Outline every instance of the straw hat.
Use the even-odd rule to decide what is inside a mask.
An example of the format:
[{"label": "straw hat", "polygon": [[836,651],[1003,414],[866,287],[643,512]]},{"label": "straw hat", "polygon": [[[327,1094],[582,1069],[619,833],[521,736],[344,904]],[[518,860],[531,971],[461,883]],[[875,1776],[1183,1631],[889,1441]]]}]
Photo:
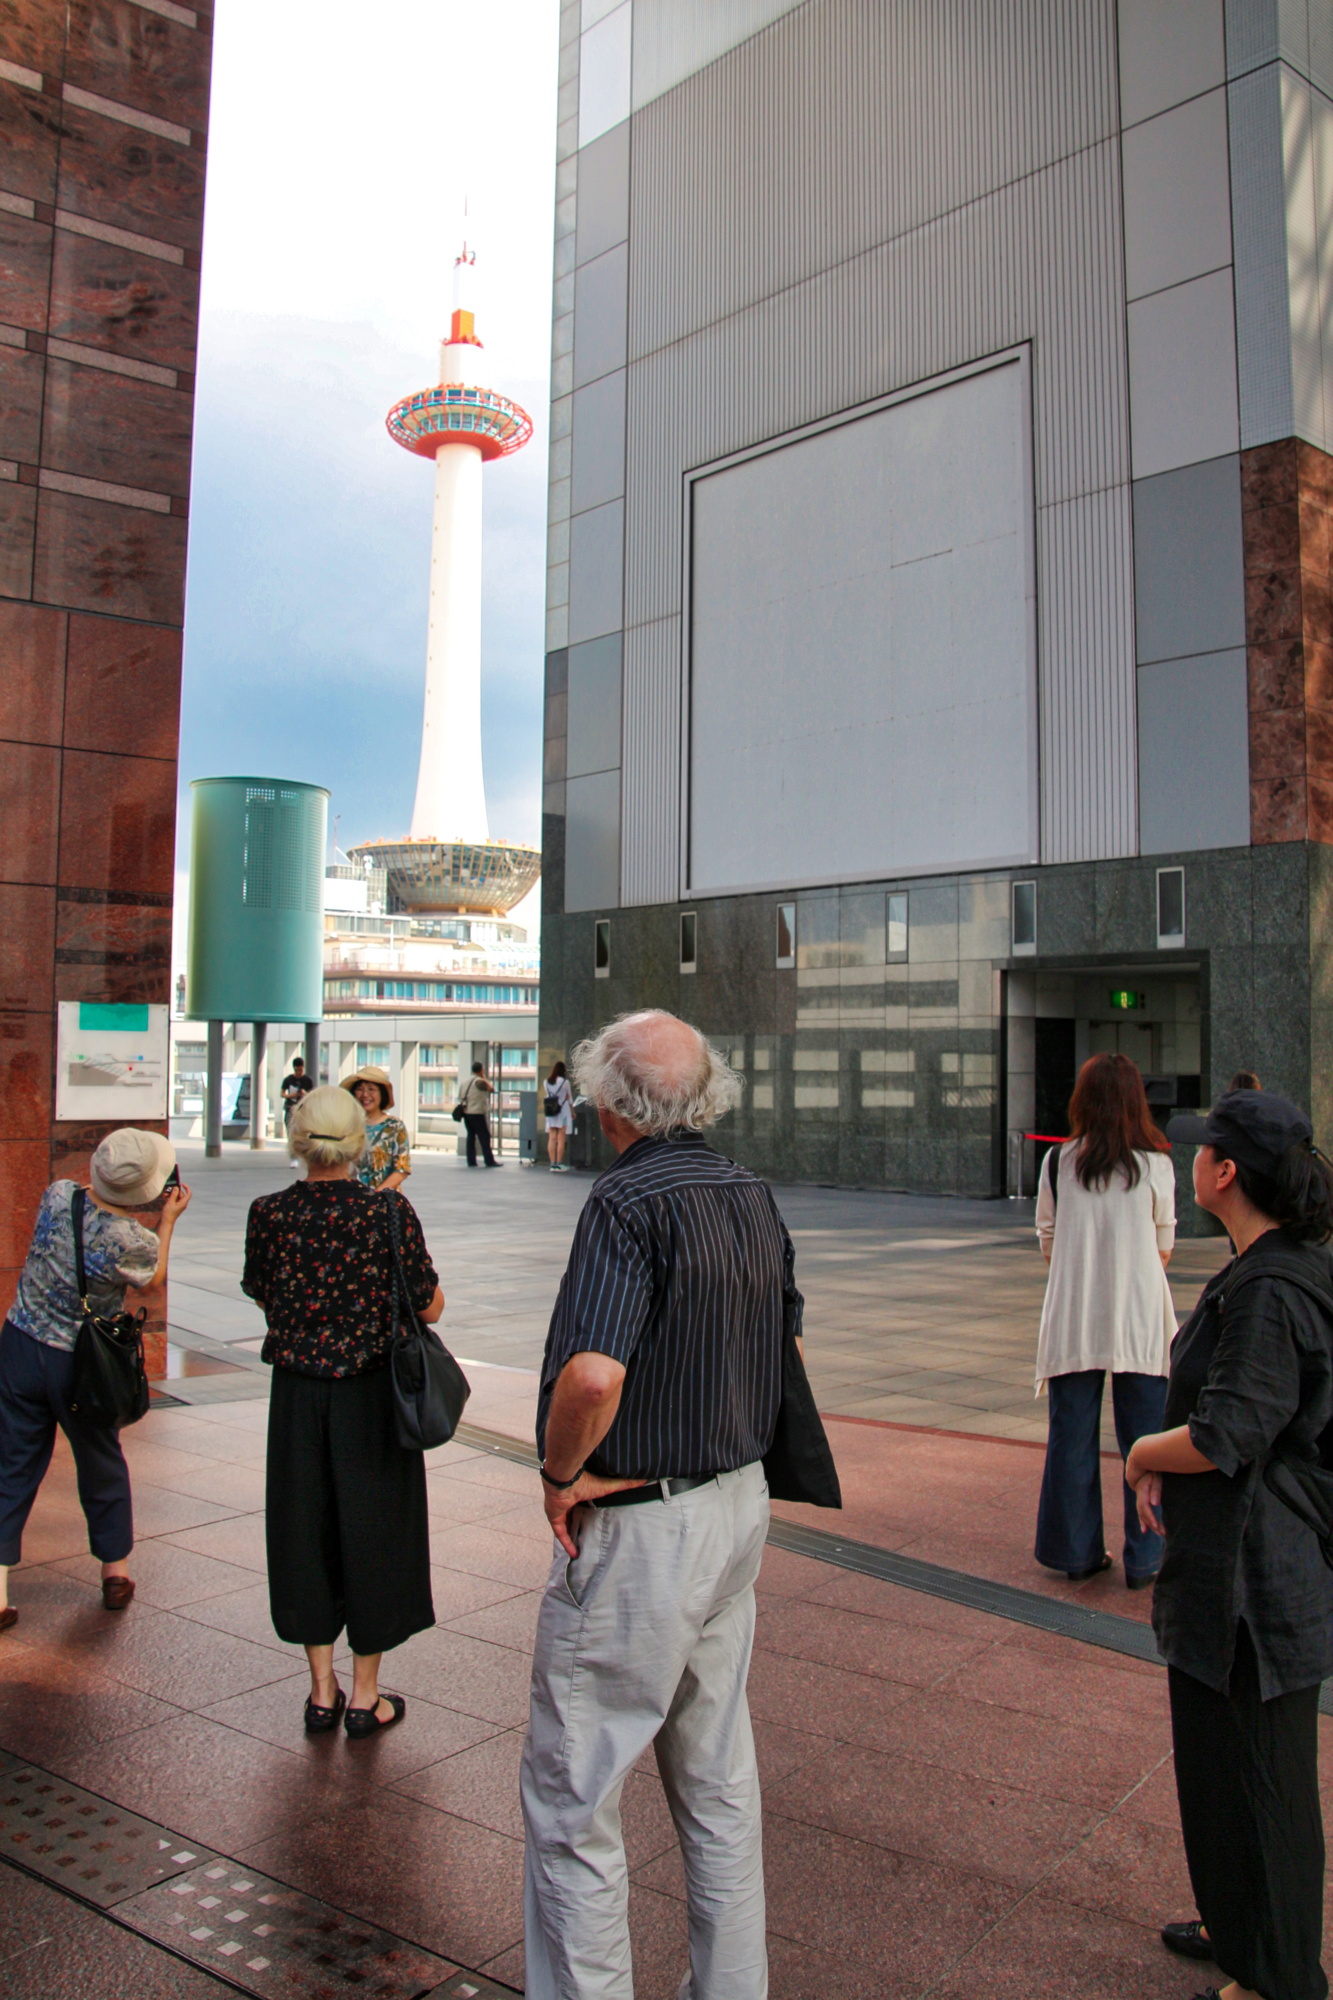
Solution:
[{"label": "straw hat", "polygon": [[139,1128],[121,1128],[109,1134],[93,1152],[90,1163],[90,1179],[93,1192],[102,1200],[115,1207],[149,1206],[161,1195],[167,1179],[176,1163],[176,1155],[169,1141],[157,1133]]},{"label": "straw hat", "polygon": [[381,1068],[373,1065],[365,1065],[358,1069],[350,1076],[342,1080],[342,1088],[350,1092],[354,1090],[355,1085],[360,1082],[369,1082],[380,1086],[382,1093],[382,1109],[391,1109],[394,1104],[393,1088],[388,1073]]}]

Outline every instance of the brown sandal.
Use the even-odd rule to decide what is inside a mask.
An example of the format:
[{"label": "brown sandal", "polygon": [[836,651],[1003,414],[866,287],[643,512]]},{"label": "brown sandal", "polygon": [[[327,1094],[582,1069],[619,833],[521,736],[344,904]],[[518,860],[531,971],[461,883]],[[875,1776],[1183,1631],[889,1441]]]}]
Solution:
[{"label": "brown sandal", "polygon": [[0,1632],[11,1629],[18,1621],[18,1612],[16,1608],[11,1606],[7,1606],[0,1610]]}]

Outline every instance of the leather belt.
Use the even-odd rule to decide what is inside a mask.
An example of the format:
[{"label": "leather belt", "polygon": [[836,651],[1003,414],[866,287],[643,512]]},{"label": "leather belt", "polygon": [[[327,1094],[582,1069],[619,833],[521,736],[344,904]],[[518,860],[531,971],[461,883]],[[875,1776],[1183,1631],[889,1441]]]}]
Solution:
[{"label": "leather belt", "polygon": [[669,1498],[692,1491],[715,1481],[718,1474],[654,1480],[638,1487],[624,1489],[601,1497],[590,1503],[599,1508],[607,1508],[665,1501]]}]

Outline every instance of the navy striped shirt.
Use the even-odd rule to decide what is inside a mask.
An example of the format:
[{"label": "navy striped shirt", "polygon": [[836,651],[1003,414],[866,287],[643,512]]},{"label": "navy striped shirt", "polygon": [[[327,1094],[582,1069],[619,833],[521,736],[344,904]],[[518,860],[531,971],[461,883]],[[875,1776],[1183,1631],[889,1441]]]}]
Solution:
[{"label": "navy striped shirt", "polygon": [[587,1466],[603,1476],[654,1479],[733,1470],[762,1458],[772,1440],[780,1398],[784,1334],[801,1332],[803,1299],[794,1282],[794,1247],[766,1183],[706,1146],[700,1134],[684,1132],[637,1141],[597,1180],[582,1212],[548,1332],[538,1409],[537,1442],[542,1451],[554,1382],[572,1355],[591,1350],[621,1361],[627,1371],[617,1415]]}]

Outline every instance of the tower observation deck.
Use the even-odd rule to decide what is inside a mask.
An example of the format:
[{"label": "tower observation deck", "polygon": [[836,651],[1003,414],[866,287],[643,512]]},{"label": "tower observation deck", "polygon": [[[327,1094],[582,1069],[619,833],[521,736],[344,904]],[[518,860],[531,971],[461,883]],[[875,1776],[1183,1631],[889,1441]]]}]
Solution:
[{"label": "tower observation deck", "polygon": [[481,731],[482,470],[485,462],[514,454],[532,438],[532,420],[519,405],[475,381],[481,345],[464,293],[476,257],[465,247],[455,266],[455,302],[448,336],[441,346],[439,383],[396,402],[385,420],[390,436],[403,448],[435,463],[426,679],[419,773],[409,837],[399,840],[366,842],[350,852],[386,869],[391,904],[403,910],[505,913],[529,891],[540,874],[540,851],[490,838],[484,786]]}]

